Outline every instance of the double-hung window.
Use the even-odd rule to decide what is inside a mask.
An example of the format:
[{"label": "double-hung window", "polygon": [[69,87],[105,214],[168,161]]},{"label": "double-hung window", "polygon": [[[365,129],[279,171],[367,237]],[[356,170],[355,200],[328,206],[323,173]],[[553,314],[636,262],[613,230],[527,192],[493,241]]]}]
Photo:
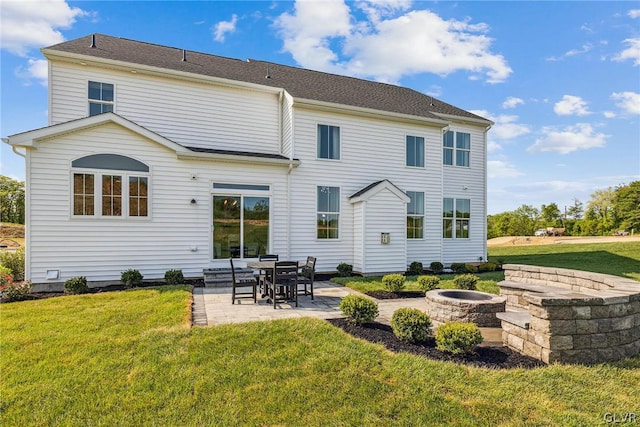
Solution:
[{"label": "double-hung window", "polygon": [[92,116],[106,112],[112,112],[114,104],[114,85],[112,84],[99,82],[89,81],[88,86],[89,115]]},{"label": "double-hung window", "polygon": [[415,136],[406,136],[406,166],[415,167],[424,167],[425,163],[425,157],[424,138]]},{"label": "double-hung window", "polygon": [[470,199],[463,199],[443,198],[443,238],[469,238],[470,206]]},{"label": "double-hung window", "polygon": [[443,165],[454,165],[454,160],[456,166],[466,167],[470,166],[470,133],[447,131],[443,137]]},{"label": "double-hung window", "polygon": [[424,192],[407,191],[406,193],[411,200],[407,206],[407,239],[419,239],[423,238],[424,214]]},{"label": "double-hung window", "polygon": [[321,159],[325,159],[340,160],[340,128],[336,126],[318,124],[317,129],[317,157]]},{"label": "double-hung window", "polygon": [[340,194],[340,187],[318,186],[317,189],[317,239],[338,239],[339,235]]},{"label": "double-hung window", "polygon": [[129,157],[112,154],[96,154],[77,159],[72,162],[73,173],[72,180],[72,216],[77,217],[109,217],[122,218],[149,217],[149,167],[143,163]]}]

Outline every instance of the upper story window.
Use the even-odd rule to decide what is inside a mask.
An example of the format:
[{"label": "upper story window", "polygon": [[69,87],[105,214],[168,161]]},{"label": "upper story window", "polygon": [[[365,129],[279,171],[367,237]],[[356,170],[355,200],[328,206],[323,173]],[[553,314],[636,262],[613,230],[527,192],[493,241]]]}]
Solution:
[{"label": "upper story window", "polygon": [[318,186],[317,189],[317,239],[338,239],[339,235],[340,194],[340,187]]},{"label": "upper story window", "polygon": [[425,157],[424,138],[415,136],[406,136],[406,166],[415,167],[424,167],[425,163]]},{"label": "upper story window", "polygon": [[112,154],[95,154],[77,159],[72,162],[72,168],[77,169],[73,173],[72,196],[73,200],[72,213],[77,217],[148,217],[149,213],[149,167],[143,163],[129,157]]},{"label": "upper story window", "polygon": [[455,160],[455,166],[470,167],[470,133],[447,131],[443,137],[443,165],[454,165],[454,158]]},{"label": "upper story window", "polygon": [[317,157],[321,159],[327,159],[340,160],[340,128],[336,126],[324,125],[319,124],[317,128]]},{"label": "upper story window", "polygon": [[469,238],[470,205],[470,199],[463,199],[443,198],[443,238]]},{"label": "upper story window", "polygon": [[114,104],[114,85],[107,83],[88,81],[89,115],[92,116],[106,112],[112,112]]},{"label": "upper story window", "polygon": [[406,193],[411,200],[407,206],[407,239],[423,239],[424,217],[424,192],[407,191]]}]

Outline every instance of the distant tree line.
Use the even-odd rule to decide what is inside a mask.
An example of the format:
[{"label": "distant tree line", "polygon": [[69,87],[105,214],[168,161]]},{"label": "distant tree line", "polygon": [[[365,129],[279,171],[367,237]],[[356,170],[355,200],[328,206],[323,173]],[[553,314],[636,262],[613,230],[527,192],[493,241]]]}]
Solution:
[{"label": "distant tree line", "polygon": [[0,175],[0,222],[19,224],[24,224],[25,220],[25,186],[24,182],[12,179],[6,176]]},{"label": "distant tree line", "polygon": [[572,205],[565,208],[564,213],[555,202],[543,206],[539,209],[529,205],[523,205],[513,211],[487,216],[488,238],[504,236],[526,236],[533,235],[537,229],[550,227],[565,228],[568,235],[607,235],[624,230],[629,232],[640,233],[640,181],[635,181],[627,185],[595,191],[585,206],[581,201],[574,199]]}]

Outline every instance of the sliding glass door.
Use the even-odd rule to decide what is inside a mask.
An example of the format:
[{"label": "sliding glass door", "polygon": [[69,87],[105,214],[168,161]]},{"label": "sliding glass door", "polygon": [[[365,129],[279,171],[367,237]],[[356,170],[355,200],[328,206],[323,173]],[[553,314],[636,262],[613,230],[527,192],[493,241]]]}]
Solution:
[{"label": "sliding glass door", "polygon": [[269,231],[269,197],[259,196],[227,195],[213,195],[213,251],[214,259],[235,258],[257,258],[260,254],[268,253]]}]

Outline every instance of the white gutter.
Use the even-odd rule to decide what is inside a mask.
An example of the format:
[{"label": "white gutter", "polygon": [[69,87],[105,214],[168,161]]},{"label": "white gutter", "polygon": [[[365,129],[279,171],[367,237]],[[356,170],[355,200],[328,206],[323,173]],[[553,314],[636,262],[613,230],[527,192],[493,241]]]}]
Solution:
[{"label": "white gutter", "polygon": [[247,156],[239,154],[205,153],[207,152],[180,152],[176,154],[178,159],[203,160],[217,160],[223,162],[245,163],[258,164],[265,164],[298,167],[301,160],[281,158],[283,159],[274,158],[251,156]]},{"label": "white gutter", "polygon": [[491,126],[496,124],[490,120],[486,119],[466,117],[435,112],[431,113],[435,115],[444,119],[448,122],[454,121],[459,122],[475,124],[487,126]]}]

